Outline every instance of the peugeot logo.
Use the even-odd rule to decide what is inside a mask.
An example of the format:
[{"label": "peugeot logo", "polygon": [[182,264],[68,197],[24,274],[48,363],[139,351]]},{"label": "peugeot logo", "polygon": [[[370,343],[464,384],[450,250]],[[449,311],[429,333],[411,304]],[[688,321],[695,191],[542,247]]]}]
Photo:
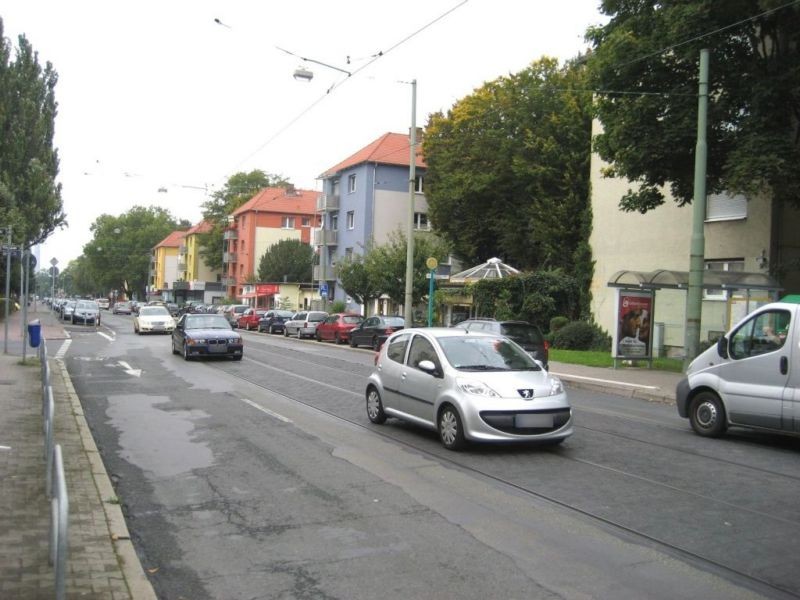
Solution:
[{"label": "peugeot logo", "polygon": [[523,399],[532,399],[534,396],[534,390],[532,389],[518,389],[518,392]]}]

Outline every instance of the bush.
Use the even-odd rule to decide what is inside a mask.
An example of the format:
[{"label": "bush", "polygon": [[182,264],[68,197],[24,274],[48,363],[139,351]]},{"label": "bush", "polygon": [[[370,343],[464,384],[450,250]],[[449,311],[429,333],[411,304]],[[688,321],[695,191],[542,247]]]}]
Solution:
[{"label": "bush", "polygon": [[573,321],[560,328],[552,334],[552,343],[555,348],[571,350],[601,350],[606,351],[611,349],[611,339],[603,330],[594,323],[582,321]]},{"label": "bush", "polygon": [[550,333],[553,334],[560,330],[562,328],[569,323],[569,319],[564,316],[556,316],[550,319],[549,328]]},{"label": "bush", "polygon": [[328,312],[332,314],[337,313],[346,312],[346,303],[342,300],[335,300],[330,304],[328,308]]}]

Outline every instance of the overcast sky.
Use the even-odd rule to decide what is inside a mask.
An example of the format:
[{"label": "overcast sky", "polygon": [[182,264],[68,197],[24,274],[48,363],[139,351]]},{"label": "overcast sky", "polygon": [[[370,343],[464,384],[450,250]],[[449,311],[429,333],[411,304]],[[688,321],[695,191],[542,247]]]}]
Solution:
[{"label": "overcast sky", "polygon": [[[101,0],[4,0],[0,8],[6,35],[16,48],[18,34],[24,34],[39,54],[40,63],[50,61],[58,73],[56,140],[61,162],[60,176],[69,227],[52,235],[40,250],[40,266],[57,257],[61,269],[80,254],[91,237],[90,226],[100,214],[120,215],[136,205],[162,206],[176,217],[198,222],[207,191],[218,190],[233,173],[257,169],[285,176],[298,187],[319,190],[319,174],[388,131],[407,132],[411,122],[411,79],[418,80],[416,125],[424,126],[430,113],[444,110],[485,82],[521,70],[544,54],[566,60],[585,50],[584,30],[604,21],[597,9],[600,0],[405,0],[401,2],[369,0],[241,1],[170,0],[129,2]],[[349,71],[353,76],[290,56],[279,48]],[[296,81],[292,75],[301,64],[315,73],[311,82]]]}]

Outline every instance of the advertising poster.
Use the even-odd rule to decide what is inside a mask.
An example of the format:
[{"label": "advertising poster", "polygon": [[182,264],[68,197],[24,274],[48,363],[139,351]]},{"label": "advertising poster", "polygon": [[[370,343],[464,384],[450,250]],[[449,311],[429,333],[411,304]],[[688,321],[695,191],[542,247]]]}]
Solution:
[{"label": "advertising poster", "polygon": [[617,299],[617,329],[614,336],[614,358],[637,359],[650,358],[652,348],[651,344],[652,324],[653,292],[632,291],[619,289]]}]

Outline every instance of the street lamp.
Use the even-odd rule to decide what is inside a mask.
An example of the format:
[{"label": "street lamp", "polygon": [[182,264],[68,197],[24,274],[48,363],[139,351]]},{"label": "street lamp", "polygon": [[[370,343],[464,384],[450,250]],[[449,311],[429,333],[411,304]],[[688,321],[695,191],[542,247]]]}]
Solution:
[{"label": "street lamp", "polygon": [[412,104],[410,138],[409,185],[409,210],[407,228],[407,244],[404,316],[406,327],[413,327],[413,275],[414,241],[415,201],[415,195],[416,137],[416,78],[411,81],[412,91]]}]

